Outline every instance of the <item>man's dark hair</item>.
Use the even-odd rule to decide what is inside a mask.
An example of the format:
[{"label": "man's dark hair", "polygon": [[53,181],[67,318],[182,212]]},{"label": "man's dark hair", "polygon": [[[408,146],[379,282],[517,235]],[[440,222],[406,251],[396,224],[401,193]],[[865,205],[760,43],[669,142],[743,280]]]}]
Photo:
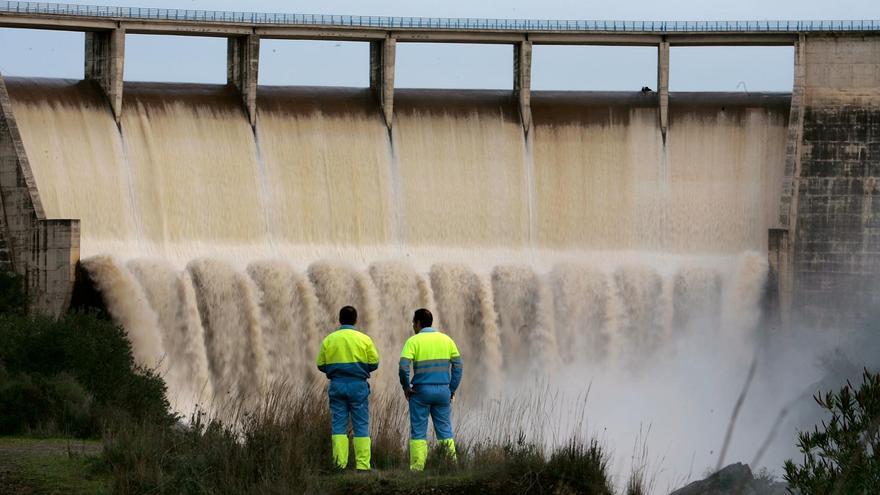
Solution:
[{"label": "man's dark hair", "polygon": [[339,310],[339,323],[342,325],[355,325],[357,321],[357,310],[352,306],[345,306]]},{"label": "man's dark hair", "polygon": [[431,326],[433,322],[433,317],[431,312],[428,309],[422,308],[415,311],[413,319],[413,323],[418,322],[422,328],[426,328]]}]

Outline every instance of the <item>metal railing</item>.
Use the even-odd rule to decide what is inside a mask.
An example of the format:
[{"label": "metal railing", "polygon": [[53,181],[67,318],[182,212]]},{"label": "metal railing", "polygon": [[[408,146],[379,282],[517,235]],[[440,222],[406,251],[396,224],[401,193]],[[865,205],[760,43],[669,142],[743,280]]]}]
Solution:
[{"label": "metal railing", "polygon": [[682,33],[770,32],[841,31],[880,31],[880,20],[753,21],[630,21],[486,19],[466,18],[402,17],[267,13],[101,6],[36,2],[0,1],[0,13],[12,13],[140,20],[163,20],[268,25],[313,25],[341,27],[404,29],[462,30],[595,32]]}]

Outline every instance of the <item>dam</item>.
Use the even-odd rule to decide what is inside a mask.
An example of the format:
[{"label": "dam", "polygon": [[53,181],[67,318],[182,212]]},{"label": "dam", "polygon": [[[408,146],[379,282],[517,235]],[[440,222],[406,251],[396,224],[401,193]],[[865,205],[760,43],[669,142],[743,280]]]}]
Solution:
[{"label": "dam", "polygon": [[[77,305],[84,287],[95,287],[109,313],[127,329],[138,362],[163,368],[176,408],[186,410],[197,397],[225,394],[260,397],[276,381],[304,383],[314,379],[313,352],[341,305],[355,304],[383,356],[393,356],[408,333],[412,309],[427,306],[462,347],[466,367],[482,378],[463,393],[477,395],[523,377],[532,369],[553,369],[586,361],[633,367],[676,335],[709,329],[726,342],[752,338],[760,321],[764,331],[787,331],[805,322],[833,329],[858,325],[880,301],[873,281],[880,270],[880,208],[876,178],[880,157],[880,22],[698,23],[468,20],[250,14],[0,2],[0,26],[85,31],[85,80],[0,77],[0,175],[2,264],[25,276],[34,311],[58,315]],[[794,46],[792,93],[678,93],[668,91],[670,46],[785,45]],[[534,44],[657,46],[657,90],[644,92],[531,91],[531,52]],[[513,91],[395,89],[395,46],[411,41],[509,44],[514,52]],[[335,39],[370,43],[370,88],[266,87],[257,85],[260,39]],[[227,37],[227,85],[123,82],[126,33]],[[397,376],[386,366],[375,381],[380,388],[393,387]]]}]

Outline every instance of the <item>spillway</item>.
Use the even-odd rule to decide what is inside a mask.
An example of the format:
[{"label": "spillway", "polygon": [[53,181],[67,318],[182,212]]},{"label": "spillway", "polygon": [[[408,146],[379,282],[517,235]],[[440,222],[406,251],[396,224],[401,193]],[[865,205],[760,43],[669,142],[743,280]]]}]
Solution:
[{"label": "spillway", "polygon": [[81,218],[83,263],[113,317],[126,327],[140,363],[163,368],[175,406],[182,411],[212,396],[261,397],[276,382],[307,384],[318,378],[312,364],[320,338],[334,328],[336,310],[347,303],[359,307],[361,327],[376,340],[384,364],[374,384],[382,390],[394,387],[396,355],[409,333],[411,312],[422,305],[435,311],[438,326],[456,339],[472,374],[461,392],[474,397],[537,372],[550,373],[589,362],[631,369],[678,335],[697,329],[745,339],[755,328],[766,270],[767,231],[779,209],[789,109],[788,95],[671,94],[668,138],[661,137],[655,99],[638,93],[532,93],[533,128],[526,134],[509,91],[397,90],[394,125],[389,131],[368,89],[259,87],[257,125],[252,128],[234,89],[224,86],[125,82],[124,113],[118,126],[97,85],[81,81],[9,78],[6,85],[48,218]]}]

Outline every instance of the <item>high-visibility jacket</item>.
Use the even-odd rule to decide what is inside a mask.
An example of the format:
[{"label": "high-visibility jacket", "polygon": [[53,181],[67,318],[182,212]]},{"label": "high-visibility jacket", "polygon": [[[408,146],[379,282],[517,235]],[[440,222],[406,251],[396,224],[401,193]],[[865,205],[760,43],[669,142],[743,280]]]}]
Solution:
[{"label": "high-visibility jacket", "polygon": [[339,329],[331,333],[323,341],[316,362],[318,369],[327,375],[331,380],[340,379],[356,379],[365,380],[369,378],[370,374],[378,368],[379,358],[375,345],[370,337],[349,325],[342,325]]},{"label": "high-visibility jacket", "polygon": [[[454,341],[448,336],[435,330],[428,326],[407,340],[402,351],[399,366],[399,374],[400,382],[404,390],[409,390],[411,386],[426,385],[448,385],[452,393],[456,391],[460,383],[462,375],[462,367],[461,356]],[[409,375],[411,365],[413,370],[412,382]]]}]

